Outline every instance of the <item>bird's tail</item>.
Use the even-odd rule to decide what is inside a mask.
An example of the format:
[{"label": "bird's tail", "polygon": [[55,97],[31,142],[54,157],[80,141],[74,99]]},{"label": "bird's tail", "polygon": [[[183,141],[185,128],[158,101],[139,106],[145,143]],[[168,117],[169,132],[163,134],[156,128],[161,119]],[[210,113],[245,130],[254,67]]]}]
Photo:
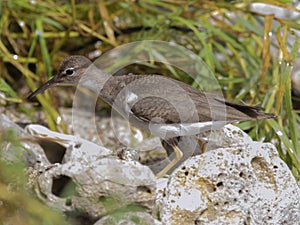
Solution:
[{"label": "bird's tail", "polygon": [[264,108],[257,106],[249,106],[241,104],[229,102],[225,101],[224,103],[228,106],[232,107],[243,113],[249,117],[253,119],[269,119],[276,118],[278,117],[274,114],[262,112],[263,109],[264,111]]}]

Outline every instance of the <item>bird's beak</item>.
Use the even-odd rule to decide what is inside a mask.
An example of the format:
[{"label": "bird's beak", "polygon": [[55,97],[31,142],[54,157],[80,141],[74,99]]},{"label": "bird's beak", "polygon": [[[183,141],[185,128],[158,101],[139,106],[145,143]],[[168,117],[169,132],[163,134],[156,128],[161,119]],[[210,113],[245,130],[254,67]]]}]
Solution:
[{"label": "bird's beak", "polygon": [[31,99],[40,93],[44,91],[52,86],[53,86],[59,83],[59,82],[56,76],[53,77],[53,78],[49,80],[39,88],[30,94],[27,98],[29,100]]}]

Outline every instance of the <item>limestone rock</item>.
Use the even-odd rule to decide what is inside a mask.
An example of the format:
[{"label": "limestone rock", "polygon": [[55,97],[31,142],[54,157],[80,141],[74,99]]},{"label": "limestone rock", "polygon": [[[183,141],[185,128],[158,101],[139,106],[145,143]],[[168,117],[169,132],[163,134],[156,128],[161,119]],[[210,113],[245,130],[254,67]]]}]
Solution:
[{"label": "limestone rock", "polygon": [[183,224],[187,225],[202,224],[206,225],[210,224],[277,224],[292,225],[299,224],[300,216],[300,191],[295,180],[286,164],[279,157],[277,151],[273,145],[268,143],[254,142],[243,132],[238,128],[228,124],[223,130],[216,132],[214,137],[218,140],[218,136],[223,138],[223,148],[219,148],[208,152],[204,154],[191,157],[175,170],[164,187],[158,190],[159,196],[157,204],[163,224]]},{"label": "limestone rock", "polygon": [[[87,215],[92,219],[96,219],[106,214],[110,213],[111,207],[115,210],[121,209],[131,204],[137,204],[142,206],[151,208],[155,198],[155,176],[149,168],[140,164],[139,162],[133,160],[127,161],[119,159],[117,156],[111,155],[111,151],[103,147],[75,136],[62,134],[48,130],[47,128],[37,125],[30,125],[25,128],[28,132],[36,137],[55,142],[67,148],[61,163],[50,164],[47,160],[40,163],[40,173],[37,179],[38,188],[37,193],[42,200],[48,205],[50,205],[65,212],[81,212]],[[73,184],[75,191],[75,195],[65,196],[60,196],[59,193],[54,193],[54,184],[61,179],[63,186],[68,186],[62,181],[66,180]]]},{"label": "limestone rock", "polygon": [[[130,150],[122,151],[122,157],[112,154],[112,151],[78,137],[56,133],[40,126],[30,125],[26,130],[37,139],[58,143],[66,149],[61,161],[54,163],[49,161],[43,150],[39,145],[31,143],[26,133],[3,118],[0,119],[4,128],[11,128],[17,131],[18,136],[25,138],[28,142],[21,142],[30,152],[30,161],[37,173],[35,178],[37,183],[36,193],[45,203],[67,213],[80,211],[89,218],[91,224],[97,220],[96,224],[136,224],[136,221],[141,221],[147,224],[194,224],[217,224],[261,224],[292,225],[299,224],[300,216],[300,191],[295,180],[287,166],[279,157],[276,148],[271,144],[252,141],[250,137],[238,128],[229,124],[219,131],[208,132],[200,137],[208,142],[209,151],[201,155],[191,156],[167,178],[157,180],[149,168],[136,161],[135,152]],[[56,183],[61,180],[73,181],[76,194],[63,196],[55,189]],[[132,203],[143,207],[149,212],[121,211],[130,207]],[[13,161],[13,155],[6,147],[2,149],[6,158]],[[114,212],[123,213],[121,217],[115,217]],[[156,221],[152,215],[159,215]],[[153,210],[154,200],[156,205]]]},{"label": "limestone rock", "polygon": [[146,213],[142,212],[131,212],[127,213],[122,216],[114,217],[110,215],[104,217],[97,221],[94,225],[141,225],[139,224],[148,225],[161,225],[163,224],[159,221],[155,219],[150,215]]}]

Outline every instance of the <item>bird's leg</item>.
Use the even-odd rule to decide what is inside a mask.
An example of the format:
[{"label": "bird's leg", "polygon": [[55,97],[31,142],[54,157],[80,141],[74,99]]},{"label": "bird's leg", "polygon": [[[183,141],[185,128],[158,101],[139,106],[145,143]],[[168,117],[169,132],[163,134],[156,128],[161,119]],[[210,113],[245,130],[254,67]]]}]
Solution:
[{"label": "bird's leg", "polygon": [[157,174],[155,175],[159,178],[163,177],[170,169],[172,169],[173,165],[174,167],[178,161],[183,157],[183,153],[182,152],[174,142],[171,143],[173,144],[169,144],[172,148],[175,153],[175,158],[173,159],[172,160],[168,165]]},{"label": "bird's leg", "polygon": [[197,141],[200,147],[201,153],[201,154],[206,152],[207,150],[207,142],[204,140],[199,139],[201,138],[197,138]]}]

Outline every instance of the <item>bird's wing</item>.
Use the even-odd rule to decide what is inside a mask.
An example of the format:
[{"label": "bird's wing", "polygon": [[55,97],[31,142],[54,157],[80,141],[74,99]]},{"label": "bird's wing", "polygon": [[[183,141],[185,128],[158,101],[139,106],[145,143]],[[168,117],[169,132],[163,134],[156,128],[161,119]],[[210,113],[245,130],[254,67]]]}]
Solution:
[{"label": "bird's wing", "polygon": [[174,81],[180,83],[180,87],[184,89],[188,93],[190,98],[197,108],[198,112],[199,121],[211,121],[209,120],[218,121],[224,121],[227,123],[241,121],[257,119],[265,119],[276,118],[275,115],[262,112],[263,108],[256,106],[250,106],[240,103],[235,103],[227,101],[223,97],[219,96],[209,93],[202,92],[186,84],[179,81]]},{"label": "bird's wing", "polygon": [[[135,116],[142,120],[151,122],[156,123],[186,123],[199,122],[200,120],[198,116],[198,111],[194,103],[190,101],[186,100],[181,100],[180,98],[177,100],[168,100],[163,98],[157,97],[146,97],[136,102],[131,108],[131,110]],[[206,121],[209,121],[209,117],[207,117]]]},{"label": "bird's wing", "polygon": [[[125,104],[126,112],[130,111],[133,115],[141,120],[156,123],[161,123],[161,122],[170,124],[175,123],[191,123],[200,122],[219,121],[230,122],[247,120],[261,118],[274,118],[271,115],[260,112],[261,108],[248,106],[236,103],[231,103],[218,96],[200,91],[186,84],[179,81],[157,75],[140,76],[127,76],[125,81],[126,85],[125,91],[119,92],[116,88],[112,87],[112,92],[116,92],[121,96],[120,100],[121,104]],[[124,78],[120,77],[115,79],[121,79],[120,83],[124,82]]]},{"label": "bird's wing", "polygon": [[[125,101],[135,116],[144,121],[151,121],[154,123],[190,123],[211,121],[211,114],[210,105],[206,97],[205,93],[193,88],[186,84],[175,80],[157,75],[152,76],[148,76],[144,79],[140,76],[127,86],[128,90],[125,95],[127,100]],[[222,105],[220,102],[218,105]]]}]

